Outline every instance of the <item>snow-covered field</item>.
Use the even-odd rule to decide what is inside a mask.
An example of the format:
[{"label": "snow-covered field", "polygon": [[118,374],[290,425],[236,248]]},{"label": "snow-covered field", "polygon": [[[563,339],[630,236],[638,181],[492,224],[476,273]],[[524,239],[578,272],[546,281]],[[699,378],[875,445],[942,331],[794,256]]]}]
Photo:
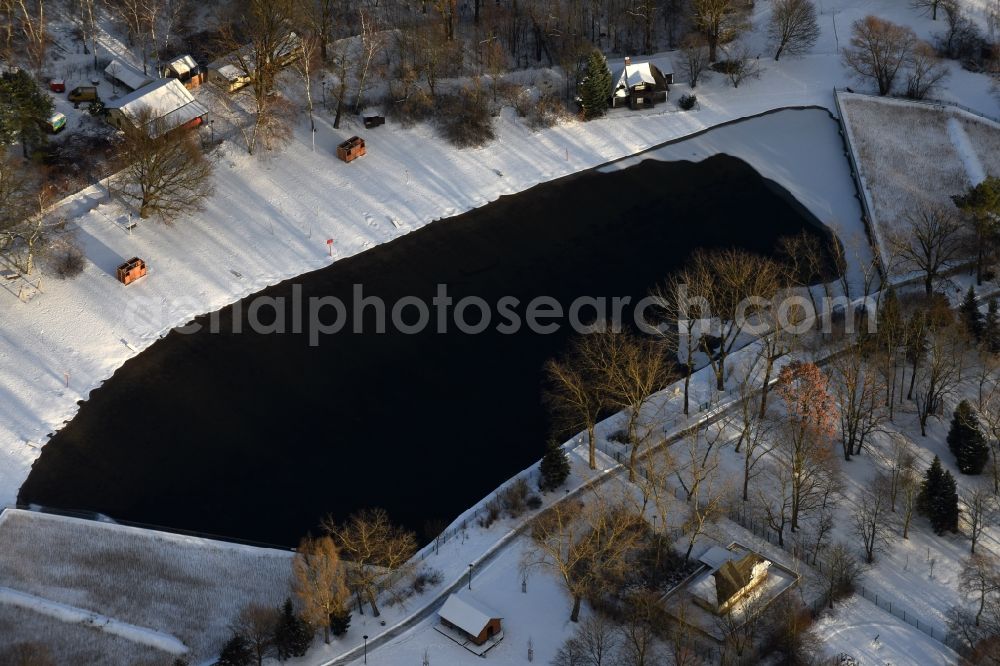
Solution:
[{"label": "snow-covered field", "polygon": [[[58,663],[90,663],[86,650],[103,650],[106,645],[112,654],[120,652],[124,658],[117,661],[110,657],[101,663],[132,664],[142,653],[182,654],[195,663],[214,657],[228,636],[228,625],[244,605],[252,602],[278,607],[290,592],[291,553],[239,545],[46,514],[8,509],[0,515],[0,623],[15,623],[38,614],[46,617],[45,622],[22,622],[15,635],[24,640],[43,641],[59,653],[68,652],[77,644],[74,634],[46,633],[43,628],[54,621],[83,628],[79,653]],[[13,641],[2,631],[4,646]]]},{"label": "snow-covered field", "polygon": [[[1000,124],[956,108],[839,92],[839,100],[871,209],[876,236],[883,257],[890,257],[893,238],[908,238],[910,225],[906,216],[934,206],[954,208],[950,196],[961,194],[988,175],[1000,173]],[[907,270],[898,267],[895,274],[900,278]]]}]

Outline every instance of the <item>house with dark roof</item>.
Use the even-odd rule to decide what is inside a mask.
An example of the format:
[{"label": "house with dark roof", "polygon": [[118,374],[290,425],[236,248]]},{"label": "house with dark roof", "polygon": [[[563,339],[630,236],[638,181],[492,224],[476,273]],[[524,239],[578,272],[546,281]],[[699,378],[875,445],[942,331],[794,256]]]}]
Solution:
[{"label": "house with dark roof", "polygon": [[734,559],[726,559],[713,571],[696,582],[692,587],[694,601],[708,610],[720,615],[727,613],[736,605],[767,579],[770,562],[756,553],[750,551],[741,557]]},{"label": "house with dark roof", "polygon": [[611,106],[616,108],[628,105],[631,109],[646,108],[651,108],[657,103],[665,102],[673,76],[672,72],[664,73],[655,65],[648,62],[632,63],[631,58],[626,57],[624,67],[612,91]]}]

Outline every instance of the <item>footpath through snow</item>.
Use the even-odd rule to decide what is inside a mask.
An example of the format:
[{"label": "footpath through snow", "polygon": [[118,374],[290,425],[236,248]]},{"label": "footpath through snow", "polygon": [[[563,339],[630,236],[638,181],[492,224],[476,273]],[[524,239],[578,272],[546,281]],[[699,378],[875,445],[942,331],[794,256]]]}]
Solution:
[{"label": "footpath through snow", "polygon": [[177,638],[171,635],[151,629],[130,624],[84,609],[46,599],[6,587],[0,587],[0,604],[8,604],[28,609],[68,623],[82,624],[113,635],[175,655],[182,655],[188,652],[187,646]]}]

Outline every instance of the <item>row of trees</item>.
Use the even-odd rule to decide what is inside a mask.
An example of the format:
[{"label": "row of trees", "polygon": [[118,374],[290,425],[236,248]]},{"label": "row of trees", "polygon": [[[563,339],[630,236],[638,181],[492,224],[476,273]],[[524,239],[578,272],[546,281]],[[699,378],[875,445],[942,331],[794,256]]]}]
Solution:
[{"label": "row of trees", "polygon": [[353,609],[363,614],[366,603],[375,617],[380,615],[378,597],[400,583],[410,571],[409,560],[416,551],[416,539],[414,534],[392,524],[385,510],[371,509],[355,513],[342,523],[329,516],[320,523],[324,534],[317,537],[307,536],[301,540],[292,562],[292,586],[294,601],[289,598],[279,610],[256,604],[245,606],[231,624],[232,636],[223,648],[217,663],[221,666],[259,666],[268,658],[283,660],[305,654],[318,630],[328,644],[333,636],[342,636],[349,630]]}]

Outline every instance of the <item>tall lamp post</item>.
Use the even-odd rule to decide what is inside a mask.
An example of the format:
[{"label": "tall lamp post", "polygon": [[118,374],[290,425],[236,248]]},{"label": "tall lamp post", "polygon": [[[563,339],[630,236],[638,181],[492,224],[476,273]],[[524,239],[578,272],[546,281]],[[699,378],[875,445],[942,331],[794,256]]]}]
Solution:
[{"label": "tall lamp post", "polygon": [[368,635],[363,635],[364,645],[364,663],[367,664],[367,645]]}]

